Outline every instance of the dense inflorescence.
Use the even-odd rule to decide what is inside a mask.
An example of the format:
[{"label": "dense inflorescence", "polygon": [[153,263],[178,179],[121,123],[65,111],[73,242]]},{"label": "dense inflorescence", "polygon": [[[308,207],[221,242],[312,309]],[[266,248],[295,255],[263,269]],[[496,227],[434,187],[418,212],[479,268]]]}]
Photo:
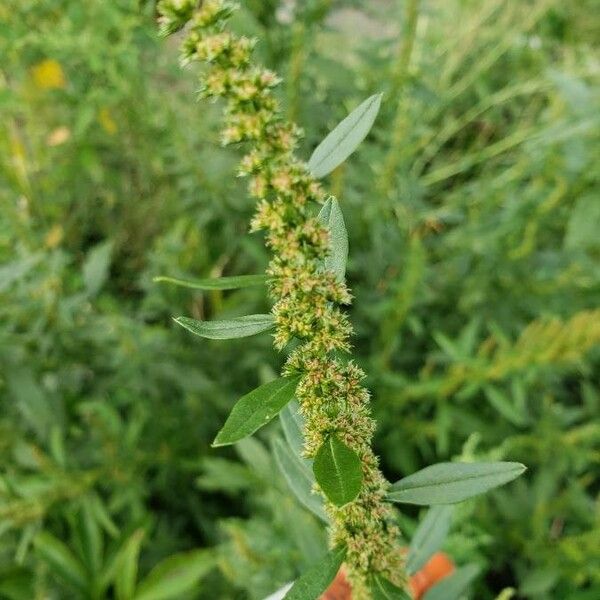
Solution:
[{"label": "dense inflorescence", "polygon": [[363,481],[361,491],[355,500],[339,508],[326,502],[326,509],[331,519],[331,545],[346,545],[346,565],[356,598],[368,597],[366,582],[370,575],[381,574],[399,584],[404,584],[403,559],[392,509],[384,500],[386,483],[370,445],[375,425],[370,415],[368,391],[360,384],[365,374],[351,361],[341,357],[350,350],[351,323],[339,306],[350,304],[351,296],[344,282],[322,267],[329,250],[329,233],[315,215],[314,204],[324,202],[325,192],[294,153],[302,132],[282,117],[273,89],[281,82],[273,72],[251,63],[254,41],[227,31],[224,26],[236,5],[224,0],[206,0],[199,5],[197,0],[163,0],[160,5],[162,32],[166,34],[184,29],[183,62],[200,61],[206,65],[201,80],[201,96],[208,98],[226,99],[222,144],[248,142],[251,149],[241,162],[238,173],[249,178],[249,192],[259,203],[250,229],[266,231],[266,243],[274,255],[268,268],[274,317],[276,321],[275,346],[281,350],[294,339],[300,342],[290,354],[284,368],[284,375],[302,375],[296,393],[305,421],[305,455],[312,458],[328,435],[334,434],[357,453],[362,463]]}]

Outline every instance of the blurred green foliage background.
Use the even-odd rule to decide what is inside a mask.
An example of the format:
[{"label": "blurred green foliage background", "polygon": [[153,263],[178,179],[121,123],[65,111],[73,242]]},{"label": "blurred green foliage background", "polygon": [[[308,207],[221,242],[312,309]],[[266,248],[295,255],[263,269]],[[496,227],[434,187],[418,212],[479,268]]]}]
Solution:
[{"label": "blurred green foliage background", "polygon": [[[152,283],[152,276],[213,276],[262,272],[268,259],[259,236],[245,234],[253,207],[234,175],[235,152],[218,147],[218,108],[194,102],[195,74],[179,69],[176,42],[157,39],[154,3],[134,0],[1,0],[0,13],[0,599],[134,598],[133,582],[173,555],[183,579],[214,558],[219,562],[198,587],[175,598],[261,599],[318,559],[325,549],[323,527],[292,498],[268,451],[277,423],[233,450],[210,450],[210,442],[236,398],[277,371],[282,361],[266,335],[237,342],[203,342],[174,327],[170,316],[225,317],[269,310],[264,290],[197,293]],[[457,562],[476,562],[482,570],[471,598],[515,598],[580,600],[600,598],[600,15],[596,0],[382,0],[373,2],[248,0],[234,20],[236,28],[259,38],[258,56],[285,77],[281,100],[305,130],[305,156],[346,113],[373,92],[385,92],[384,106],[372,134],[353,157],[331,176],[330,186],[342,203],[350,237],[349,282],[354,291],[355,357],[367,370],[379,427],[376,444],[386,475],[393,480],[433,462],[460,457],[517,460],[528,464],[528,474],[504,489],[460,506],[446,549]],[[409,510],[399,517],[408,539],[420,514]]]}]

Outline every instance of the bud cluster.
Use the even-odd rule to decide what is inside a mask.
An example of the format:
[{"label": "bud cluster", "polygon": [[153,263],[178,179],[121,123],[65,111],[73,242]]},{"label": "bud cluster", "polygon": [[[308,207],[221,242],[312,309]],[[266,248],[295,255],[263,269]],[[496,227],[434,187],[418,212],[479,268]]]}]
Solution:
[{"label": "bud cluster", "polygon": [[312,458],[327,436],[335,434],[357,453],[361,460],[363,472],[363,488],[354,501],[340,508],[326,502],[326,509],[331,518],[331,544],[347,546],[346,565],[356,599],[369,597],[366,582],[370,575],[381,574],[398,583],[402,583],[404,570],[398,530],[390,507],[384,500],[386,484],[370,445],[376,425],[370,415],[368,391],[360,384],[365,374],[352,362],[339,357],[349,351],[352,326],[340,306],[350,303],[351,297],[346,285],[322,267],[330,248],[328,232],[314,215],[314,205],[325,200],[324,192],[303,163],[293,155],[302,131],[282,118],[273,91],[280,81],[274,73],[251,63],[254,41],[227,31],[224,26],[235,6],[225,0],[206,0],[200,3],[184,0],[163,0],[160,4],[162,32],[170,32],[186,27],[186,36],[183,45],[183,61],[201,61],[206,67],[200,80],[202,97],[226,99],[225,123],[221,138],[223,144],[250,142],[250,150],[241,161],[238,174],[249,178],[249,192],[259,201],[250,229],[265,231],[267,244],[273,254],[268,270],[276,326],[275,346],[281,350],[294,339],[300,342],[289,356],[283,373],[287,375],[302,375],[296,393],[305,421],[305,455]]}]

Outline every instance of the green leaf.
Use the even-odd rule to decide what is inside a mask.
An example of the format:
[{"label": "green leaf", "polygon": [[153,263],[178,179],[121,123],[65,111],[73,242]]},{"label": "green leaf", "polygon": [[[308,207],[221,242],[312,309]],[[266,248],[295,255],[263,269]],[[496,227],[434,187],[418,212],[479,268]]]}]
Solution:
[{"label": "green leaf", "polygon": [[36,584],[35,577],[32,577],[31,570],[19,567],[15,567],[7,571],[5,570],[0,580],[0,597],[4,600],[30,600],[36,597]]},{"label": "green leaf", "polygon": [[[597,590],[591,589],[587,589],[589,590],[580,591],[569,594],[564,600],[597,600]],[[496,600],[505,600],[500,597]],[[513,597],[510,595],[509,600]],[[514,596],[514,590],[512,590],[513,594]]]},{"label": "green leaf", "polygon": [[134,596],[138,572],[138,567],[139,555],[145,531],[140,528],[133,533],[124,543],[122,547],[119,551],[115,560],[115,590],[117,600],[130,600]]},{"label": "green leaf", "polygon": [[407,559],[406,568],[409,574],[412,574],[419,570],[442,545],[449,531],[454,510],[454,506],[444,505],[440,505],[429,509],[426,515],[420,524],[412,538]]},{"label": "green leaf", "polygon": [[269,452],[259,440],[251,437],[246,437],[235,445],[235,450],[244,463],[248,466],[253,474],[265,480],[270,479],[273,473],[273,461]]},{"label": "green leaf", "polygon": [[472,581],[479,573],[479,569],[477,565],[470,564],[460,568],[450,575],[445,577],[427,591],[422,600],[459,600],[465,592]]},{"label": "green leaf", "polygon": [[285,596],[285,600],[318,600],[323,592],[327,589],[336,576],[343,562],[345,555],[345,549],[337,548],[332,551],[316,565],[304,573],[294,584]]},{"label": "green leaf", "polygon": [[519,586],[519,593],[523,596],[529,598],[534,598],[550,594],[552,590],[558,583],[559,575],[554,568],[535,568],[529,571],[522,579]]},{"label": "green leaf", "polygon": [[404,590],[391,583],[390,581],[380,576],[371,577],[370,586],[369,585],[373,600],[411,600],[411,596]]},{"label": "green leaf", "polygon": [[505,418],[510,422],[519,427],[524,426],[527,420],[526,416],[512,404],[505,394],[493,386],[485,386],[484,391],[486,396],[491,405]]},{"label": "green leaf", "polygon": [[441,463],[430,466],[407,477],[393,484],[388,494],[388,500],[396,502],[423,505],[452,504],[482,493],[511,481],[523,473],[527,469],[523,464],[512,462],[482,462],[478,463]]},{"label": "green leaf", "polygon": [[285,405],[292,399],[300,377],[292,377],[280,378],[263,385],[242,397],[233,408],[227,420],[212,444],[215,447],[232,444],[250,435],[274,418]]},{"label": "green leaf", "polygon": [[77,522],[78,528],[78,537],[80,541],[83,557],[90,573],[95,575],[99,573],[102,565],[104,547],[103,538],[100,527],[97,521],[89,498],[84,498]]},{"label": "green leaf", "polygon": [[304,437],[303,433],[304,425],[304,421],[299,409],[299,405],[296,399],[292,399],[282,410],[279,415],[286,440],[296,456],[302,460],[305,464],[313,464],[302,457],[302,453],[304,445]]},{"label": "green leaf", "polygon": [[87,591],[87,576],[84,566],[64,543],[46,531],[42,531],[36,535],[34,542],[34,546],[38,555],[46,561],[51,567],[53,573],[69,584],[81,591]]},{"label": "green leaf", "polygon": [[280,439],[275,439],[273,443],[273,452],[276,463],[294,495],[301,504],[321,520],[327,523],[329,520],[324,510],[322,498],[318,495],[312,492],[313,487],[315,480],[311,467],[310,462],[295,455],[291,448]]},{"label": "green leaf", "polygon": [[43,255],[42,253],[39,253],[11,262],[0,267],[0,292],[2,292],[14,283],[26,275],[35,265],[39,263]]},{"label": "green leaf", "polygon": [[255,315],[250,315],[229,320],[215,321],[201,321],[184,317],[174,318],[175,322],[191,332],[199,336],[210,339],[228,339],[248,337],[268,330],[273,328],[275,324],[273,316],[269,314],[259,314]]},{"label": "green leaf", "polygon": [[97,294],[104,284],[109,274],[110,265],[113,246],[113,241],[106,241],[95,246],[89,252],[83,266],[83,278],[87,294],[93,296]]},{"label": "green leaf", "polygon": [[591,193],[583,194],[579,197],[570,213],[569,220],[566,229],[564,244],[568,250],[590,250],[600,248],[600,242],[598,234],[598,224],[600,221],[600,205],[597,193]]},{"label": "green leaf", "polygon": [[202,474],[196,479],[196,483],[199,488],[203,490],[228,494],[234,494],[246,490],[256,483],[257,479],[254,473],[247,467],[237,462],[218,457],[207,457],[201,460]]},{"label": "green leaf", "polygon": [[60,428],[62,415],[59,405],[55,404],[43,386],[37,382],[33,372],[28,368],[6,369],[5,374],[9,392],[15,402],[17,408],[26,422],[35,432],[39,439],[46,440],[53,429]]},{"label": "green leaf", "polygon": [[192,280],[187,280],[165,276],[160,276],[153,278],[153,282],[163,282],[194,289],[207,290],[228,290],[239,289],[266,284],[269,279],[267,275],[244,275],[240,276],[236,276],[216,278],[208,278]]},{"label": "green leaf", "polygon": [[182,595],[188,592],[197,585],[198,581],[215,566],[215,560],[212,552],[208,550],[197,550],[192,552],[177,554],[169,557],[158,564],[140,584],[133,600],[161,600],[180,599]]},{"label": "green leaf", "polygon": [[314,459],[313,470],[317,482],[329,500],[337,506],[342,506],[355,499],[359,492],[362,484],[362,471],[360,459],[356,453],[342,442],[337,436],[331,434],[319,449]]},{"label": "green leaf", "polygon": [[338,202],[335,198],[330,197],[323,206],[318,216],[319,219],[324,226],[328,228],[330,235],[330,251],[324,262],[325,269],[332,271],[340,281],[344,281],[349,250],[348,238],[342,212]]},{"label": "green leaf", "polygon": [[95,494],[91,496],[91,507],[97,522],[111,537],[115,538],[119,536],[119,530],[110,515],[102,500]]},{"label": "green leaf", "polygon": [[[17,564],[23,564],[30,550],[33,540],[39,529],[38,523],[29,523],[23,527],[22,531],[19,532],[19,540],[14,553],[14,562]],[[0,524],[0,537],[2,537],[2,533],[10,527],[10,522],[5,521]]]},{"label": "green leaf", "polygon": [[308,167],[313,176],[317,178],[322,178],[332,171],[350,156],[368,134],[378,113],[381,104],[382,94],[375,94],[363,102],[335,127],[314,151],[308,163]]}]

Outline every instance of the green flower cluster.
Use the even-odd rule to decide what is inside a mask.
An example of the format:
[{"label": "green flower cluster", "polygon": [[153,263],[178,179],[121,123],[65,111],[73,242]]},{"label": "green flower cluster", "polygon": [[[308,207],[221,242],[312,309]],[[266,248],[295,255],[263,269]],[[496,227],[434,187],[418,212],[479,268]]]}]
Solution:
[{"label": "green flower cluster", "polygon": [[321,187],[294,153],[302,132],[283,118],[273,91],[280,81],[274,73],[251,62],[254,41],[227,31],[224,26],[236,5],[223,0],[164,0],[160,3],[161,29],[166,34],[186,28],[182,49],[184,62],[199,61],[207,65],[201,81],[202,97],[226,99],[222,144],[249,142],[251,150],[241,161],[238,174],[249,177],[249,193],[259,201],[251,229],[266,231],[266,242],[273,254],[268,270],[276,326],[275,346],[282,350],[293,338],[300,342],[290,354],[284,369],[284,375],[302,375],[296,393],[305,421],[305,455],[310,458],[314,456],[327,437],[334,434],[360,457],[363,475],[361,491],[355,500],[341,507],[326,502],[326,509],[331,519],[331,544],[347,547],[346,567],[356,598],[368,598],[367,581],[371,575],[380,574],[401,585],[404,581],[403,555],[399,545],[400,536],[390,505],[384,501],[386,482],[378,468],[378,460],[370,448],[375,425],[370,415],[368,391],[360,384],[365,375],[354,363],[339,357],[350,350],[351,323],[339,307],[350,303],[351,297],[346,285],[322,266],[330,248],[328,232],[314,214],[314,202],[322,203],[325,196]]}]

